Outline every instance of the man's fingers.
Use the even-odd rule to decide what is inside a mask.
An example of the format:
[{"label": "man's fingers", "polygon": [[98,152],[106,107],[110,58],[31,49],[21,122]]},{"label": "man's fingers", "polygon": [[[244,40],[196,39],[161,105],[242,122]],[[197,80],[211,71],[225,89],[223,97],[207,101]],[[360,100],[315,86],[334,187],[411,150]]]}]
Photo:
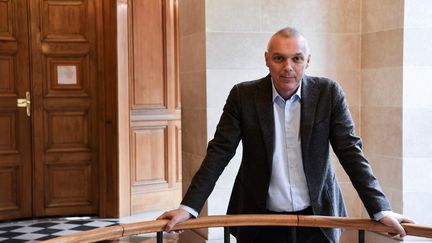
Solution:
[{"label": "man's fingers", "polygon": [[393,213],[394,217],[396,218],[396,222],[393,223],[393,228],[397,229],[398,233],[399,233],[400,237],[402,237],[406,236],[406,232],[400,223],[415,223],[413,224],[417,223],[412,219],[405,216],[397,213]]},{"label": "man's fingers", "polygon": [[409,223],[416,224],[416,221],[412,219],[408,218],[406,218],[401,222],[404,223]]},{"label": "man's fingers", "polygon": [[164,213],[156,219],[165,219],[169,220],[169,221],[165,227],[165,231],[167,232],[171,232],[176,224],[184,221],[188,220],[191,216],[188,212],[182,209],[178,209],[170,211]]},{"label": "man's fingers", "polygon": [[175,221],[174,223],[172,219],[171,221],[168,221],[170,222],[166,225],[165,230],[165,231],[169,233],[170,232],[171,232],[173,228],[176,223]]},{"label": "man's fingers", "polygon": [[388,226],[392,227],[395,231],[397,233],[393,234],[389,234],[391,235],[395,235],[399,234],[401,238],[402,237],[406,236],[406,232],[400,223],[415,223],[415,221],[400,214],[394,213],[391,214],[386,216],[381,219],[380,222]]},{"label": "man's fingers", "polygon": [[415,224],[416,222],[412,219],[403,215],[398,214],[398,218],[397,216],[399,222],[402,223],[411,223]]},{"label": "man's fingers", "polygon": [[390,235],[394,237],[400,235],[400,237],[402,237],[406,236],[406,233],[404,229],[395,218],[391,218],[393,219],[388,221],[389,222],[383,223],[386,224],[386,225],[391,227],[397,232],[393,233],[390,233]]},{"label": "man's fingers", "polygon": [[167,232],[171,232],[173,228],[178,221],[176,217],[175,216],[168,213],[165,213],[158,218],[159,219],[168,219],[169,221],[165,227],[165,231]]},{"label": "man's fingers", "polygon": [[167,219],[167,212],[164,212],[163,214],[159,216],[156,220]]},{"label": "man's fingers", "polygon": [[401,238],[402,237],[406,236],[406,233],[403,227],[398,223],[396,224],[395,224],[393,228],[395,228],[399,234]]},{"label": "man's fingers", "polygon": [[178,223],[181,222],[181,218],[177,217],[173,217],[168,223],[165,228],[165,231],[169,233],[173,230],[174,226]]}]

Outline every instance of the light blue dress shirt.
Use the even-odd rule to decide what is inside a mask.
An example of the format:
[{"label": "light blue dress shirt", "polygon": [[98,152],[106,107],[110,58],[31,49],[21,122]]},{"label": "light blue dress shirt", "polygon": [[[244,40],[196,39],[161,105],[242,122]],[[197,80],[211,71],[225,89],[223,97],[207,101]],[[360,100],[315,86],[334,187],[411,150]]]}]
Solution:
[{"label": "light blue dress shirt", "polygon": [[272,169],[268,194],[267,205],[268,210],[279,212],[289,212],[302,210],[310,206],[310,200],[305,173],[304,174],[301,146],[300,131],[301,97],[301,85],[293,95],[286,101],[279,95],[272,82],[273,103],[275,131],[274,138],[274,145]]}]

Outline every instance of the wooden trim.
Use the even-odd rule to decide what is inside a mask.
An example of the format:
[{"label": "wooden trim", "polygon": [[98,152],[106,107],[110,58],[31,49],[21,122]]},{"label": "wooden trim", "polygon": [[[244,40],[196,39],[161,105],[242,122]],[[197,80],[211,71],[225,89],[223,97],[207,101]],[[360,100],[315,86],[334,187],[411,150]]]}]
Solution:
[{"label": "wooden trim", "polygon": [[131,190],[130,167],[130,133],[129,128],[130,124],[129,91],[130,87],[129,86],[129,48],[128,25],[129,21],[128,12],[130,8],[128,0],[117,0],[117,27],[118,31],[117,35],[118,65],[118,88],[117,92],[118,96],[118,113],[119,117],[118,124],[118,141],[123,141],[118,143],[119,154],[119,169],[118,173],[119,177],[119,216],[128,216],[131,212]]},{"label": "wooden trim", "polygon": [[[214,216],[201,217],[180,223],[175,226],[173,230],[179,230],[216,227],[247,226],[292,226],[309,227],[340,228],[358,230],[365,230],[375,232],[395,232],[392,228],[370,219],[353,218],[322,216],[308,216],[286,215],[248,215],[236,215]],[[154,220],[135,223],[123,224],[115,226],[82,232],[52,239],[44,242],[54,242],[58,243],[67,242],[92,242],[139,234],[163,231],[169,220]],[[432,238],[432,227],[428,227],[420,225],[403,223],[402,225],[409,236],[410,235],[428,238]]]},{"label": "wooden trim", "polygon": [[116,1],[105,1],[99,0],[97,6],[99,10],[97,18],[98,31],[98,60],[99,76],[102,81],[100,83],[99,95],[100,99],[99,105],[100,115],[100,135],[99,139],[100,149],[100,205],[99,216],[104,217],[116,217],[120,216],[119,209],[119,142],[119,135],[117,130],[119,121],[117,110],[118,110],[118,99],[117,58],[117,54],[113,49],[117,44],[117,5]]}]

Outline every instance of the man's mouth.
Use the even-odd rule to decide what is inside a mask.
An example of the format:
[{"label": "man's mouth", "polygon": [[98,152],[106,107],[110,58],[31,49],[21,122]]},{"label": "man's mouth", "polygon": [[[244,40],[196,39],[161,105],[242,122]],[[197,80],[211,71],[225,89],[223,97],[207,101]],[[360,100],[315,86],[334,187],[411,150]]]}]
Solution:
[{"label": "man's mouth", "polygon": [[286,79],[295,79],[295,77],[293,76],[282,76],[284,75],[280,76],[281,78]]}]

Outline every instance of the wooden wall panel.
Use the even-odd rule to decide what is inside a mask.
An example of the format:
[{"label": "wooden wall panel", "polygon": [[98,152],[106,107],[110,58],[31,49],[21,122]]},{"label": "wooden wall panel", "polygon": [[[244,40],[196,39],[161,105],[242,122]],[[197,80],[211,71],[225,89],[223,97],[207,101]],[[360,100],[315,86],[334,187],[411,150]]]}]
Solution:
[{"label": "wooden wall panel", "polygon": [[[128,109],[129,114],[130,146],[130,209],[131,214],[147,211],[177,206],[180,201],[181,193],[181,166],[180,162],[181,144],[181,115],[178,72],[178,32],[177,0],[128,0],[128,57],[129,97],[130,103]],[[125,68],[119,66],[119,71]]]},{"label": "wooden wall panel", "polygon": [[7,93],[12,94],[14,91],[14,84],[13,79],[14,75],[13,70],[15,69],[14,66],[14,61],[12,56],[4,56],[0,57],[0,74],[1,72],[0,81],[0,93],[7,94]]},{"label": "wooden wall panel", "polygon": [[145,196],[142,194],[131,194],[131,212],[134,213],[153,211],[164,209],[170,209],[177,208],[181,200],[182,196],[181,190],[161,190],[157,191],[150,191],[145,194]]},{"label": "wooden wall panel", "polygon": [[[134,151],[132,159],[133,167],[132,165],[133,186],[150,184],[161,183],[165,183],[168,181],[166,172],[168,159],[167,156],[167,126],[155,126],[153,127],[147,127],[133,130],[132,141],[132,147]],[[146,150],[142,152],[142,148],[146,148]]]},{"label": "wooden wall panel", "polygon": [[132,41],[133,72],[132,79],[132,106],[141,106],[151,108],[166,108],[166,86],[165,44],[163,6],[164,1],[158,0],[146,0],[142,1],[132,1],[131,29]]},{"label": "wooden wall panel", "polygon": [[17,24],[16,22],[16,17],[17,13],[13,11],[12,4],[11,0],[0,0],[0,39],[2,43],[0,46],[0,54],[0,93],[12,95],[11,94],[15,93],[15,81],[16,76],[14,72],[16,69],[16,56],[18,49],[18,45],[15,32],[16,30],[12,27]]},{"label": "wooden wall panel", "polygon": [[0,154],[3,154],[18,153],[17,148],[16,140],[18,133],[17,135],[16,124],[16,112],[2,112],[0,115]]},{"label": "wooden wall panel", "polygon": [[77,41],[86,41],[87,39],[86,35],[88,30],[88,7],[89,5],[87,0],[48,1],[42,1],[42,11],[44,15],[42,19],[41,34],[42,38],[46,41],[58,41],[63,39],[69,42],[72,40]]},{"label": "wooden wall panel", "polygon": [[166,69],[167,67],[166,77],[168,81],[168,108],[172,111],[181,110],[181,102],[179,76],[179,51],[178,30],[179,26],[178,17],[178,7],[177,0],[166,1],[164,12],[165,20],[165,26],[166,54]]},{"label": "wooden wall panel", "polygon": [[19,196],[17,185],[18,181],[17,179],[19,171],[18,170],[18,166],[11,166],[7,167],[0,167],[0,189],[1,193],[0,202],[0,208],[3,210],[15,210],[19,209],[19,203],[18,194]]},{"label": "wooden wall panel", "polygon": [[176,171],[175,176],[176,174],[175,180],[177,183],[181,183],[182,179],[182,140],[181,125],[180,121],[176,121],[175,124],[175,157],[176,155],[174,162],[175,160],[175,169]]},{"label": "wooden wall panel", "polygon": [[[48,208],[63,207],[66,205],[75,206],[91,206],[93,198],[91,197],[92,190],[90,186],[91,182],[91,168],[90,163],[81,163],[72,165],[68,164],[51,164],[46,167],[46,175],[45,180],[47,180],[46,185],[48,185],[46,196],[47,194],[46,203]],[[73,178],[74,183],[70,183],[71,178]]]},{"label": "wooden wall panel", "polygon": [[76,151],[90,151],[91,149],[89,142],[91,141],[91,133],[89,133],[89,116],[87,110],[81,111],[52,111],[46,110],[45,118],[44,131],[46,132],[44,137],[46,152],[60,152],[58,153]]},{"label": "wooden wall panel", "polygon": [[12,37],[12,30],[13,16],[11,16],[11,13],[14,13],[12,9],[12,4],[10,0],[0,0],[0,36],[7,36]]}]

